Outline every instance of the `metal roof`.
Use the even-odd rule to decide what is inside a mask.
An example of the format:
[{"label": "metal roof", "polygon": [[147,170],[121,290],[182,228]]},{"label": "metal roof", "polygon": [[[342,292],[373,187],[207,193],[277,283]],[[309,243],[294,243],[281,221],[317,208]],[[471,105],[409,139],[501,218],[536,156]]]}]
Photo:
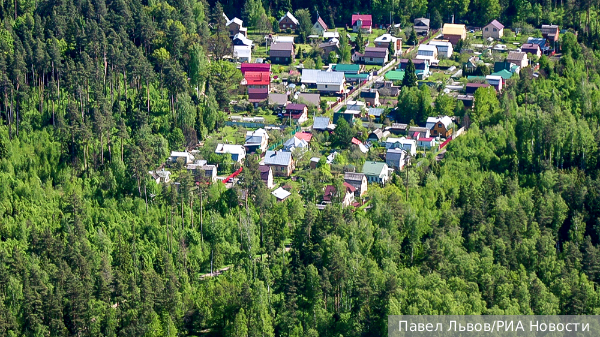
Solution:
[{"label": "metal roof", "polygon": [[281,187],[280,187],[271,193],[279,200],[284,200],[292,194]]},{"label": "metal roof", "polygon": [[[267,151],[264,158],[265,165],[273,165],[286,166],[290,164],[292,159],[291,152],[279,151]],[[296,140],[298,138],[292,137]]]},{"label": "metal roof", "polygon": [[498,29],[499,30],[503,29],[504,28],[504,24],[503,26],[499,21],[495,20],[494,20],[488,24],[488,26],[490,25]]},{"label": "metal roof", "polygon": [[378,176],[380,176],[383,171],[387,168],[387,164],[385,162],[365,161],[364,165],[362,170],[365,175]]},{"label": "metal roof", "polygon": [[332,84],[339,85],[344,83],[345,79],[344,73],[340,72],[331,72],[321,71],[316,74],[316,83],[319,84]]},{"label": "metal roof", "polygon": [[291,21],[297,25],[299,24],[299,21],[288,11],[279,21],[279,22],[283,20],[286,17],[290,18]]},{"label": "metal roof", "polygon": [[313,69],[302,69],[301,83],[310,84],[316,84],[317,82],[317,74],[322,71],[314,69]]},{"label": "metal roof", "polygon": [[330,121],[329,117],[314,117],[313,121],[314,121],[313,125],[313,129],[322,130],[326,130],[330,123]]},{"label": "metal roof", "polygon": [[350,172],[346,172],[344,175],[344,180],[351,181],[362,181],[362,180],[365,176],[365,174],[363,173]]}]

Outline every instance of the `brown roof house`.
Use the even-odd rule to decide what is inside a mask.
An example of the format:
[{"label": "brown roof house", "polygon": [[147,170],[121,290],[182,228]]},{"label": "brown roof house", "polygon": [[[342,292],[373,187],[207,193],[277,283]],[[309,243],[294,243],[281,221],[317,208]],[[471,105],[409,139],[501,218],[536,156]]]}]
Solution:
[{"label": "brown roof house", "polygon": [[273,176],[273,172],[270,166],[264,165],[260,165],[259,167],[259,171],[261,176],[261,180],[266,184],[267,188],[272,189],[275,185],[274,186]]},{"label": "brown roof house", "polygon": [[271,62],[272,63],[284,64],[288,64],[294,62],[295,54],[294,44],[290,42],[276,42],[271,44],[269,54]]},{"label": "brown roof house", "polygon": [[333,38],[328,41],[323,42],[318,45],[319,48],[322,52],[324,57],[328,57],[329,53],[334,52],[338,53],[339,47],[339,40],[335,38]]},{"label": "brown roof house", "polygon": [[509,52],[509,53],[506,59],[507,62],[513,63],[522,68],[527,67],[529,62],[528,60],[527,53],[523,52]]},{"label": "brown roof house", "polygon": [[274,176],[290,176],[295,168],[294,163],[291,152],[281,151],[267,151],[264,158],[264,164],[272,168]]},{"label": "brown roof house", "polygon": [[290,118],[292,119],[299,124],[301,124],[308,120],[308,109],[306,105],[304,104],[287,104],[286,106],[285,113],[283,117],[286,118]]},{"label": "brown roof house", "polygon": [[279,21],[279,27],[281,31],[286,31],[287,29],[296,30],[299,24],[299,21],[288,11]]},{"label": "brown roof house", "polygon": [[371,47],[366,47],[364,53],[355,52],[352,56],[353,62],[361,62],[367,64],[384,65],[388,61],[389,53],[387,48]]},{"label": "brown roof house", "polygon": [[503,31],[504,27],[501,23],[496,20],[493,20],[493,21],[484,27],[483,27],[482,31],[482,35],[484,39],[493,38],[493,39],[498,40],[502,38],[503,36]]},{"label": "brown roof house", "polygon": [[327,31],[328,27],[325,23],[320,16],[319,16],[317,20],[314,24],[312,28],[313,32],[318,33],[316,34],[322,35],[323,32]]},{"label": "brown roof house", "polygon": [[427,35],[429,34],[430,24],[430,19],[426,18],[416,18],[414,21],[413,29],[414,29],[416,34],[419,35]]},{"label": "brown roof house", "polygon": [[367,105],[372,106],[379,106],[380,104],[379,97],[379,93],[377,89],[369,89],[361,91],[360,96],[364,100]]},{"label": "brown roof house", "polygon": [[364,195],[367,191],[368,186],[366,177],[364,173],[346,172],[344,175],[344,181],[355,188],[355,196],[360,197]]},{"label": "brown roof house", "polygon": [[[354,197],[356,189],[355,187],[345,182],[343,184],[345,191],[344,196],[341,204],[345,207],[351,205],[354,201]],[[324,190],[323,203],[325,204],[332,203],[337,193],[336,188],[332,185],[327,185]]]},{"label": "brown roof house", "polygon": [[530,43],[526,43],[521,46],[521,51],[525,53],[530,53],[535,56],[537,57],[541,57],[542,53],[542,52],[539,45],[537,44]]},{"label": "brown roof house", "polygon": [[553,43],[558,41],[559,39],[560,30],[558,25],[542,25],[541,30],[542,36],[549,42]]},{"label": "brown roof house", "polygon": [[454,45],[458,44],[458,41],[466,39],[466,26],[463,24],[455,24],[445,23],[443,27],[443,37]]}]

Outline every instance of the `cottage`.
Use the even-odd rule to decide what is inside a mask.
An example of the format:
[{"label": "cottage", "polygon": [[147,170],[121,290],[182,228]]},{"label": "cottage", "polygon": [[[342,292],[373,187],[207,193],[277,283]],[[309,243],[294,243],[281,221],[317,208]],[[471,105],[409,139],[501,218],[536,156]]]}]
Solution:
[{"label": "cottage", "polygon": [[461,101],[465,107],[466,108],[473,108],[474,106],[474,97],[472,94],[466,95],[462,95],[460,94],[456,96],[456,99]]},{"label": "cottage", "polygon": [[320,16],[319,16],[317,20],[314,24],[312,28],[313,32],[319,35],[322,35],[323,33],[323,32],[327,31],[328,27],[325,23]]},{"label": "cottage", "polygon": [[429,138],[421,138],[417,139],[417,146],[420,147],[427,149],[433,148],[435,145],[435,138],[431,137],[427,137]]},{"label": "cottage", "polygon": [[537,44],[530,43],[526,43],[521,46],[521,51],[525,53],[529,53],[539,58],[540,56],[541,58],[542,52],[540,46]]},{"label": "cottage", "polygon": [[416,58],[419,59],[428,61],[430,65],[436,65],[439,63],[438,56],[438,50],[436,46],[430,45],[420,44],[422,45],[419,45]]},{"label": "cottage", "polygon": [[452,57],[453,51],[453,47],[451,42],[443,40],[433,40],[428,43],[428,45],[432,46],[436,46],[439,58],[448,58]]},{"label": "cottage", "polygon": [[299,93],[297,98],[298,102],[311,106],[319,107],[320,105],[320,94],[316,93]]},{"label": "cottage", "polygon": [[[414,65],[416,70],[415,71],[417,78],[421,80],[425,79],[430,76],[429,60],[423,59],[413,59],[412,62]],[[405,70],[407,65],[408,65],[408,59],[401,59],[400,68],[401,70]]]},{"label": "cottage", "polygon": [[292,137],[283,144],[283,150],[285,151],[292,152],[296,149],[298,148],[303,150],[307,150],[309,146],[308,142],[306,140],[293,136],[295,137]]},{"label": "cottage", "polygon": [[308,109],[306,105],[304,104],[287,104],[285,110],[285,116],[283,117],[288,117],[295,121],[297,124],[301,124],[308,120]]},{"label": "cottage", "polygon": [[241,34],[245,36],[247,36],[247,28],[243,26],[243,21],[240,19],[236,17],[232,18],[234,19],[227,21],[226,26],[229,31],[230,37],[234,37],[237,34]]},{"label": "cottage", "polygon": [[355,114],[357,118],[361,115],[365,108],[365,103],[360,101],[347,101],[346,104],[346,112]]},{"label": "cottage", "polygon": [[392,123],[392,125],[386,129],[392,134],[397,135],[406,135],[407,133],[408,126],[407,124],[397,123]]},{"label": "cottage", "polygon": [[372,16],[370,15],[364,15],[356,14],[351,16],[351,25],[353,29],[353,32],[357,32],[360,30],[364,33],[366,33],[371,34],[372,30]]},{"label": "cottage", "polygon": [[241,72],[245,77],[246,72],[267,73],[270,75],[271,71],[271,64],[267,63],[242,63],[240,67]]},{"label": "cottage", "polygon": [[[452,131],[451,126],[453,122],[451,118],[447,116],[440,116],[436,117],[428,117],[426,124],[426,128],[430,130],[433,137],[440,137],[447,138],[452,135]],[[424,136],[423,138],[428,138],[428,136]]]},{"label": "cottage", "polygon": [[386,163],[388,167],[395,169],[402,170],[406,163],[405,161],[406,151],[402,149],[394,148],[392,149],[387,149],[386,154]]},{"label": "cottage", "polygon": [[157,184],[163,183],[167,183],[171,180],[170,179],[171,172],[166,170],[163,169],[155,171],[149,171],[149,173],[153,179]]},{"label": "cottage", "polygon": [[261,178],[261,179],[270,190],[274,187],[273,172],[270,166],[264,165],[259,165],[259,170]]},{"label": "cottage", "polygon": [[215,153],[220,155],[229,154],[231,155],[232,160],[237,162],[242,163],[246,155],[246,151],[244,146],[240,145],[224,144],[217,144],[216,148]]},{"label": "cottage", "polygon": [[193,163],[194,159],[194,156],[186,151],[182,152],[174,151],[172,151],[170,155],[169,159],[171,163],[177,163],[179,159],[183,160],[183,164],[188,164]]},{"label": "cottage", "polygon": [[[402,82],[405,75],[405,71],[400,69],[395,69],[397,70],[386,72],[384,78],[389,81],[385,81],[387,82],[391,82],[392,84],[395,82]],[[397,96],[398,94],[394,95],[392,96]]]},{"label": "cottage", "polygon": [[312,88],[316,88],[317,82],[317,78],[321,71],[323,70],[309,69],[302,69],[301,76],[301,83],[307,87]]},{"label": "cottage", "polygon": [[499,76],[489,75],[485,77],[487,82],[489,85],[494,87],[499,94],[502,91],[503,85],[504,80]]},{"label": "cottage", "polygon": [[364,173],[346,172],[344,175],[344,181],[355,188],[355,197],[362,197],[366,193],[368,188],[367,179]]},{"label": "cottage", "polygon": [[426,18],[416,18],[414,21],[413,29],[414,29],[416,34],[419,35],[429,35],[430,23],[430,19]]},{"label": "cottage", "polygon": [[408,135],[409,135],[411,139],[416,139],[424,137],[429,137],[430,135],[430,129],[425,127],[413,126],[411,126],[408,131]]},{"label": "cottage", "polygon": [[312,157],[310,160],[310,168],[312,169],[316,169],[320,161],[320,158],[318,157]]},{"label": "cottage", "polygon": [[323,57],[328,57],[331,52],[337,53],[339,50],[339,40],[335,38],[332,39],[319,44],[318,46],[321,51],[322,51]]},{"label": "cottage", "polygon": [[287,29],[291,29],[292,31],[296,30],[299,24],[299,21],[288,11],[279,21],[279,27],[281,31],[286,31]]},{"label": "cottage", "polygon": [[345,93],[345,77],[343,73],[337,72],[333,72],[319,71],[316,75],[316,82],[317,90],[323,93]]},{"label": "cottage", "polygon": [[271,62],[272,63],[284,64],[288,64],[294,62],[295,56],[294,44],[289,42],[277,42],[271,44],[269,54]]},{"label": "cottage", "polygon": [[280,94],[278,93],[270,93],[268,97],[268,103],[276,108],[285,107],[288,101],[288,97],[287,93]]},{"label": "cottage", "polygon": [[263,152],[267,149],[269,137],[267,133],[264,129],[261,128],[254,131],[247,131],[245,141],[244,147],[246,148],[247,153],[251,153],[259,150]]},{"label": "cottage", "polygon": [[467,83],[465,87],[465,93],[468,95],[473,95],[477,89],[478,89],[482,87],[489,87],[490,85],[486,83]]},{"label": "cottage", "polygon": [[334,39],[339,39],[340,37],[339,32],[335,31],[326,31],[324,32],[323,33],[323,39],[327,40]]},{"label": "cottage", "polygon": [[295,167],[291,152],[281,151],[267,151],[264,158],[264,165],[271,167],[273,171],[275,176],[290,176],[293,171]]},{"label": "cottage", "polygon": [[272,193],[276,198],[278,202],[282,202],[286,200],[291,194],[291,193],[281,187],[280,187],[275,190]]},{"label": "cottage", "polygon": [[348,124],[352,126],[353,125],[356,111],[337,111],[339,112],[334,112],[333,119],[333,124],[337,124],[340,118],[345,119]]},{"label": "cottage", "polygon": [[[353,186],[345,182],[344,181],[343,185],[345,189],[344,197],[342,201],[342,206],[346,207],[350,205],[354,202],[354,194],[356,190]],[[327,185],[324,190],[323,203],[332,203],[337,193],[336,188],[332,185]]]},{"label": "cottage", "polygon": [[389,169],[387,164],[383,162],[365,161],[362,171],[366,177],[368,182],[373,183],[386,184],[389,178]]},{"label": "cottage", "polygon": [[377,121],[381,121],[384,111],[385,111],[384,108],[374,108],[372,107],[368,109],[367,114],[368,117]]},{"label": "cottage", "polygon": [[522,68],[527,67],[529,63],[527,56],[527,53],[523,52],[509,52],[508,57],[507,55],[506,61],[509,62],[513,63]]},{"label": "cottage", "polygon": [[384,48],[388,49],[390,44],[392,45],[393,54],[389,56],[392,56],[401,55],[402,51],[402,39],[400,38],[395,37],[388,33],[387,33],[377,37],[374,41],[375,47]]},{"label": "cottage", "polygon": [[383,132],[380,128],[373,130],[369,135],[367,140],[373,142],[379,142],[382,140],[383,136]]},{"label": "cottage", "polygon": [[482,35],[483,39],[494,38],[492,39],[498,40],[502,38],[503,36],[503,31],[504,27],[501,23],[496,20],[494,20],[491,22],[482,29]]},{"label": "cottage", "polygon": [[388,49],[384,48],[374,47],[366,47],[364,53],[355,52],[352,57],[353,62],[361,62],[367,64],[383,65],[387,63],[389,54]]},{"label": "cottage", "polygon": [[251,46],[238,45],[234,45],[236,46],[233,46],[233,59],[238,60],[238,62],[250,62],[252,57]]},{"label": "cottage", "polygon": [[261,102],[267,100],[269,96],[270,86],[270,72],[262,72],[246,71],[244,74],[244,79],[242,82],[246,85],[248,93],[248,98],[250,102],[254,103]]},{"label": "cottage", "polygon": [[237,33],[233,38],[232,41],[232,45],[235,46],[245,46],[252,47],[253,45],[253,41],[247,38],[245,35],[241,33]]},{"label": "cottage", "polygon": [[444,39],[449,40],[454,46],[460,41],[466,39],[466,26],[463,24],[455,24],[445,23],[442,30]]},{"label": "cottage", "polygon": [[332,70],[335,72],[341,72],[345,74],[345,75],[354,74],[359,74],[360,72],[361,66],[357,64],[336,64],[332,66]]},{"label": "cottage", "polygon": [[[385,96],[399,96],[400,86],[396,86],[393,81],[387,80],[383,80],[379,79],[374,83],[374,87],[377,88],[380,93],[380,95]],[[387,71],[386,75],[389,73]]]},{"label": "cottage", "polygon": [[386,139],[385,143],[386,149],[394,148],[398,148],[403,149],[409,153],[412,156],[416,155],[416,140],[414,139],[408,139],[404,137],[398,138],[393,138],[391,137]]},{"label": "cottage", "polygon": [[476,70],[479,65],[479,64],[483,64],[483,63],[478,56],[471,56],[464,65],[465,71],[466,69],[467,74],[471,73]]},{"label": "cottage", "polygon": [[359,150],[363,153],[367,153],[369,150],[360,140],[354,137],[351,140],[351,144],[354,146],[358,147]]},{"label": "cottage", "polygon": [[542,35],[552,46],[555,42],[559,41],[559,36],[560,32],[559,27],[558,25],[542,25],[541,30]]},{"label": "cottage", "polygon": [[325,131],[329,128],[330,122],[330,121],[329,117],[314,117],[313,120],[313,124],[312,129],[315,130],[321,131]]},{"label": "cottage", "polygon": [[200,179],[205,179],[211,182],[216,181],[217,177],[217,165],[209,165],[204,161],[196,161],[196,163],[186,165],[186,169],[190,172],[196,177],[203,177]]},{"label": "cottage", "polygon": [[370,106],[379,106],[380,104],[379,98],[379,94],[378,90],[374,89],[368,89],[366,90],[362,90],[360,94],[360,98],[364,99],[365,103]]}]

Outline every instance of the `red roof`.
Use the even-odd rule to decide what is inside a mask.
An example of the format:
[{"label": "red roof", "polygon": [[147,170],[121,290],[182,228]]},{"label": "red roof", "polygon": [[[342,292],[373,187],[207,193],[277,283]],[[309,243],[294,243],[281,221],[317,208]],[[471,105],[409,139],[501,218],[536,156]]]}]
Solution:
[{"label": "red roof", "polygon": [[334,186],[332,185],[327,185],[324,192],[323,200],[326,201],[331,201],[332,199],[332,197],[335,192],[336,191]]},{"label": "red roof", "polygon": [[355,192],[356,190],[356,188],[348,183],[346,182],[343,183],[343,184],[347,189],[347,190],[351,192]]},{"label": "red roof", "polygon": [[303,111],[306,107],[306,105],[302,104],[287,104],[286,107],[286,111]]},{"label": "red roof", "polygon": [[351,142],[353,143],[351,144],[359,145],[363,143],[359,140],[357,138],[353,137]]},{"label": "red roof", "polygon": [[362,20],[362,27],[366,27],[364,28],[371,27],[372,25],[372,15],[352,15],[352,26],[354,26],[357,20]]},{"label": "red roof", "polygon": [[310,142],[313,136],[311,133],[305,132],[300,132],[295,134],[295,137],[299,139],[305,140],[306,142]]},{"label": "red roof", "polygon": [[430,137],[426,138],[419,138],[418,141],[421,141],[430,142],[434,140],[434,138]]},{"label": "red roof", "polygon": [[247,72],[270,72],[271,70],[271,64],[263,63],[242,63],[241,66],[241,71],[243,75]]},{"label": "red roof", "polygon": [[325,23],[320,16],[319,16],[317,20],[317,21],[325,31],[326,29],[327,31],[328,27]]},{"label": "red roof", "polygon": [[270,83],[270,73],[268,72],[253,72],[250,71],[246,72],[244,77],[247,82],[247,85],[269,85]]}]

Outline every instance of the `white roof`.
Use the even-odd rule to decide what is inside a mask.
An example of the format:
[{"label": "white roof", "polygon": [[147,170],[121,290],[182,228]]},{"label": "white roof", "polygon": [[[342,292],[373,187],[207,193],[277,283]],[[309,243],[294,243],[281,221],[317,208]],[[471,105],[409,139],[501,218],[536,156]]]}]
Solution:
[{"label": "white roof", "polygon": [[284,148],[288,150],[292,150],[295,148],[307,148],[308,144],[304,139],[300,139],[294,136],[288,140],[284,143]]},{"label": "white roof", "polygon": [[339,38],[339,33],[337,31],[334,31],[330,32],[323,32],[323,38],[327,39],[328,38]]},{"label": "white roof", "polygon": [[407,144],[411,144],[416,145],[416,140],[412,139],[408,139],[404,137],[396,138],[392,137],[388,137],[390,138],[387,138],[386,143],[394,143]]},{"label": "white roof", "polygon": [[185,151],[184,152],[172,151],[170,156],[173,157],[188,157],[193,158],[193,156],[189,153]]},{"label": "white roof", "polygon": [[360,101],[348,101],[346,105],[347,107],[347,111],[361,111],[364,106],[365,108],[365,103]]},{"label": "white roof", "polygon": [[226,24],[226,26],[228,26],[232,23],[235,23],[239,25],[240,27],[243,26],[243,21],[240,19],[236,17],[232,18],[234,19],[229,20]]},{"label": "white roof", "polygon": [[246,137],[253,136],[262,136],[260,137],[266,136],[267,140],[269,138],[268,134],[266,130],[262,128],[260,128],[254,131],[247,131],[246,133]]},{"label": "white roof", "polygon": [[292,194],[281,187],[280,187],[278,188],[272,192],[272,196],[273,194],[277,199],[282,200],[284,200]]},{"label": "white roof", "polygon": [[279,21],[283,20],[286,16],[290,18],[291,21],[297,25],[299,24],[299,21],[288,11]]},{"label": "white roof", "polygon": [[218,144],[216,148],[215,153],[220,154],[230,153],[233,154],[245,154],[245,150],[244,146],[240,145],[226,144]]},{"label": "white roof", "polygon": [[426,45],[422,44],[418,47],[418,51],[424,50],[428,51],[432,51],[437,52],[437,47],[434,45]]},{"label": "white roof", "polygon": [[373,41],[376,43],[382,42],[381,43],[393,42],[397,40],[397,38],[388,33],[387,33],[378,37]]},{"label": "white roof", "polygon": [[431,40],[428,44],[434,46],[452,46],[452,43],[448,41]]},{"label": "white roof", "polygon": [[504,79],[500,76],[492,75],[487,75],[486,77],[486,81],[487,80],[502,81]]},{"label": "white roof", "polygon": [[253,44],[253,40],[248,39],[245,35],[241,33],[237,33],[233,38],[233,40],[241,40],[243,44],[247,46],[251,46]]},{"label": "white roof", "polygon": [[343,72],[335,72],[319,71],[316,75],[317,78],[316,83],[319,84],[331,84],[338,85],[343,84],[345,80],[345,76]]},{"label": "white roof", "polygon": [[246,58],[250,59],[251,57],[251,46],[239,46],[235,45],[233,49],[233,57],[236,58]]},{"label": "white roof", "polygon": [[311,69],[302,69],[301,83],[312,84],[316,84],[317,82],[317,75],[320,71],[321,70]]},{"label": "white roof", "polygon": [[426,128],[428,129],[432,129],[436,123],[440,122],[443,123],[447,129],[452,122],[452,120],[450,117],[446,116],[439,116],[437,117],[428,117],[426,123]]},{"label": "white roof", "polygon": [[292,36],[282,36],[278,35],[273,37],[273,42],[283,43],[284,42],[294,43],[294,37]]}]

